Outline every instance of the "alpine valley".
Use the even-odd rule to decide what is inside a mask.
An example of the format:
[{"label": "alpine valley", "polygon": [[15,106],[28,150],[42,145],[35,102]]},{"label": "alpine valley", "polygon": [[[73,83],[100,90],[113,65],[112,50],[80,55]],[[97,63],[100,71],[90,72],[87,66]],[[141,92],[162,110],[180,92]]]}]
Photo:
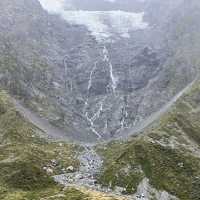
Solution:
[{"label": "alpine valley", "polygon": [[194,0],[30,0],[1,0],[0,5],[0,199],[5,200],[160,200],[200,200],[200,195],[200,19],[200,0]]}]

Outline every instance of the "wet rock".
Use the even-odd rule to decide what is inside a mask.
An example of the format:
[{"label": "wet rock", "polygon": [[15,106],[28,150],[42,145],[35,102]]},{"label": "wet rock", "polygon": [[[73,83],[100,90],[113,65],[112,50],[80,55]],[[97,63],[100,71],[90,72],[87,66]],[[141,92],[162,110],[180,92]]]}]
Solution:
[{"label": "wet rock", "polygon": [[66,171],[67,169],[67,172],[74,172],[74,167],[72,166],[68,166],[70,167],[67,167]]},{"label": "wet rock", "polygon": [[53,160],[51,160],[52,167],[53,166],[55,166],[53,167],[58,166],[58,160],[57,162],[54,158]]},{"label": "wet rock", "polygon": [[63,168],[60,170],[64,173],[67,171],[65,170],[67,169]]},{"label": "wet rock", "polygon": [[116,186],[115,188],[115,192],[118,193],[123,193],[125,190],[125,188],[120,187]]},{"label": "wet rock", "polygon": [[82,176],[84,175],[79,174],[78,173],[75,177],[76,180],[81,179],[85,178]]},{"label": "wet rock", "polygon": [[54,173],[53,169],[49,168],[46,169],[47,174],[51,175],[52,174]]}]

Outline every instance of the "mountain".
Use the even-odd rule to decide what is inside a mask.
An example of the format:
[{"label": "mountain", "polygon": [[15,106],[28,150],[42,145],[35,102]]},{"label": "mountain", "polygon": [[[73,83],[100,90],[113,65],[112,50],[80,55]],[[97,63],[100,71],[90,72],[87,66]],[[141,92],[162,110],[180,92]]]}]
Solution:
[{"label": "mountain", "polygon": [[[40,199],[49,200],[53,198],[57,200],[92,199],[106,199],[110,195],[110,199],[169,199],[195,200],[199,199],[199,167],[200,163],[199,156],[199,59],[200,4],[198,0],[171,0],[167,1],[153,0],[118,0],[114,1],[64,0],[5,0],[0,2],[0,84],[1,88],[0,99],[0,147],[2,151],[0,158],[0,196],[3,200]],[[65,186],[60,186],[57,182]]]},{"label": "mountain", "polygon": [[[174,35],[176,30],[172,30],[177,23],[181,22],[180,16],[176,17],[175,7],[180,8],[179,4],[175,5],[170,1],[163,5],[160,1],[142,2],[139,14],[128,11],[109,11],[105,9],[101,11],[89,11],[67,10],[62,8],[62,4],[56,4],[57,12],[43,6],[49,13],[44,10],[38,1],[34,0],[25,1],[21,0],[17,1],[8,0],[0,5],[3,9],[0,17],[1,25],[1,66],[8,65],[6,69],[1,67],[2,74],[0,82],[7,89],[9,88],[12,93],[23,99],[28,107],[49,119],[51,123],[64,129],[70,135],[83,135],[80,140],[84,139],[85,134],[89,133],[90,140],[95,141],[99,139],[106,140],[119,135],[124,132],[129,132],[144,119],[159,109],[195,77],[195,64],[187,63],[189,58],[179,58],[175,45],[177,41]],[[153,16],[156,10],[160,16],[165,13],[160,21]],[[144,22],[140,13],[144,13]],[[131,29],[130,24],[133,24]]]}]

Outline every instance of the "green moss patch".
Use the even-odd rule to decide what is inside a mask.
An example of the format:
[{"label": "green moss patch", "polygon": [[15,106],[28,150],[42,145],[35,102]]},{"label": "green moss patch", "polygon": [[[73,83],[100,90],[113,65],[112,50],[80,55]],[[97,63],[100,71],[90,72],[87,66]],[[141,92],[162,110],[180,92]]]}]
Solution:
[{"label": "green moss patch", "polygon": [[141,165],[144,172],[147,178],[149,178],[150,182],[153,186],[159,190],[163,190],[167,191],[176,196],[182,199],[194,199],[193,195],[199,193],[198,190],[194,189],[193,184],[198,184],[198,177],[200,177],[200,159],[194,157],[188,154],[174,149],[163,147],[157,144],[152,144],[144,142],[145,143],[139,143],[134,145],[134,150],[136,154],[137,162]]},{"label": "green moss patch", "polygon": [[88,200],[89,198],[88,196],[76,189],[72,188],[68,188],[67,191],[66,189],[64,193],[65,195],[66,196],[64,200]]},{"label": "green moss patch", "polygon": [[[116,186],[124,187],[126,193],[133,193],[143,178],[146,177],[150,180],[150,184],[155,188],[159,190],[163,190],[167,191],[171,194],[177,196],[181,199],[187,200],[190,199],[198,199],[199,191],[198,187],[200,178],[200,159],[193,156],[186,151],[184,153],[183,151],[162,146],[159,144],[149,142],[142,139],[129,143],[128,143],[120,153],[118,158],[114,160],[108,162],[108,159],[104,167],[104,169],[101,175],[99,180],[101,184],[108,186],[110,185],[113,189]],[[119,154],[117,150],[115,154]]]},{"label": "green moss patch", "polygon": [[114,190],[116,186],[124,188],[124,193],[133,193],[136,191],[137,187],[140,182],[144,178],[144,174],[141,170],[140,164],[139,166],[136,162],[135,163],[136,159],[134,152],[128,152],[124,149],[127,149],[129,145],[121,144],[114,143],[110,145],[110,148],[106,149],[101,149],[102,154],[105,158],[104,163],[104,169],[100,176],[99,177],[99,182],[104,186],[110,187]]},{"label": "green moss patch", "polygon": [[[2,170],[4,174],[8,174],[5,177],[5,183],[10,187],[25,190],[33,190],[44,189],[53,185],[55,185],[55,184],[52,178],[50,177],[42,170],[36,165],[33,163],[20,162],[18,163],[4,164],[0,166],[3,170]],[[9,173],[12,172],[11,174]]]}]

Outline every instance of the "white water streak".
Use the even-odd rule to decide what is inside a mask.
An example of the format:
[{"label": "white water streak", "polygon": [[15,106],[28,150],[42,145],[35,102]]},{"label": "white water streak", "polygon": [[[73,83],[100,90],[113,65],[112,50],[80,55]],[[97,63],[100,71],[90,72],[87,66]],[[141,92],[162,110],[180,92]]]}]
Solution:
[{"label": "white water streak", "polygon": [[90,128],[92,131],[99,139],[103,137],[96,131],[96,130],[94,126],[94,121],[92,120],[93,119],[88,116],[88,111],[87,113],[86,111],[85,116],[87,120],[90,124]]},{"label": "white water streak", "polygon": [[114,75],[113,72],[113,67],[111,61],[109,64],[110,71],[110,75],[112,82],[112,89],[115,94],[115,91],[117,87],[117,80]]},{"label": "white water streak", "polygon": [[125,127],[126,118],[128,117],[128,113],[126,109],[125,113],[126,114],[122,116],[122,119],[120,123],[121,125],[121,129],[124,129]]},{"label": "white water streak", "polygon": [[101,113],[103,110],[103,105],[105,98],[100,102],[100,104],[99,108],[92,118],[93,122],[94,121],[99,118]]},{"label": "white water streak", "polygon": [[89,91],[92,86],[92,77],[94,72],[95,72],[97,65],[98,62],[96,61],[94,64],[94,65],[90,73],[90,75],[88,85],[88,94],[89,92]]},{"label": "white water streak", "polygon": [[114,93],[115,93],[117,86],[117,79],[114,75],[113,70],[113,66],[110,60],[108,49],[104,46],[103,51],[103,57],[104,55],[103,61],[108,62],[109,64],[109,70],[111,81],[112,82],[111,85],[113,92]]}]

